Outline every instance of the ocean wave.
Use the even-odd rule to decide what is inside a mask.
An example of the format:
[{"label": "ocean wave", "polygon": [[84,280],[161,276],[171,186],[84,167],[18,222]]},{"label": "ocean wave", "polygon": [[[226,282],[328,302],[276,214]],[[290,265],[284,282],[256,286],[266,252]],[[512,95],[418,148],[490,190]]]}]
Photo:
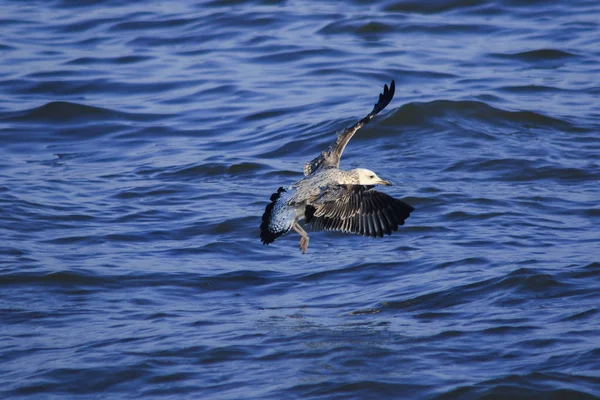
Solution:
[{"label": "ocean wave", "polygon": [[569,52],[557,49],[537,49],[539,50],[534,50],[515,53],[491,53],[490,56],[499,58],[531,62],[549,61],[569,59],[577,56],[578,55]]},{"label": "ocean wave", "polygon": [[413,125],[428,121],[436,121],[441,118],[445,120],[451,119],[462,119],[466,121],[475,120],[492,125],[507,124],[562,129],[569,129],[570,123],[559,118],[547,116],[533,111],[510,111],[497,108],[483,102],[473,101],[436,100],[431,102],[411,102],[403,105],[390,116],[386,118],[385,124],[398,126]]},{"label": "ocean wave", "polygon": [[6,112],[0,115],[0,121],[7,122],[57,123],[66,123],[71,124],[75,123],[88,124],[98,121],[104,122],[125,120],[130,121],[146,121],[157,120],[163,116],[150,114],[137,114],[118,111],[107,108],[65,101],[52,101],[41,106],[14,112]]}]

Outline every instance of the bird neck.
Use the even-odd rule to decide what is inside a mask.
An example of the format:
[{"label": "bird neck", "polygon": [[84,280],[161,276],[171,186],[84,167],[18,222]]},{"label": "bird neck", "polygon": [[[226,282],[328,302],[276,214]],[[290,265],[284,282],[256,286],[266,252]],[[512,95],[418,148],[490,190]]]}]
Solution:
[{"label": "bird neck", "polygon": [[341,171],[340,170],[341,174],[339,181],[340,184],[351,185],[358,184],[359,182],[359,175],[357,171],[353,170],[348,170],[350,171]]}]

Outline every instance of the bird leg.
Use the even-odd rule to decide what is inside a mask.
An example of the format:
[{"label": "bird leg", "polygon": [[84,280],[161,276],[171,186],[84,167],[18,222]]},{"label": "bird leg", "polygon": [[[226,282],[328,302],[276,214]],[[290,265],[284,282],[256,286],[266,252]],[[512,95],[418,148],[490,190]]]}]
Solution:
[{"label": "bird leg", "polygon": [[309,237],[305,230],[301,227],[297,221],[292,225],[292,227],[297,233],[301,235],[299,246],[302,253],[305,254],[308,247],[309,241]]}]

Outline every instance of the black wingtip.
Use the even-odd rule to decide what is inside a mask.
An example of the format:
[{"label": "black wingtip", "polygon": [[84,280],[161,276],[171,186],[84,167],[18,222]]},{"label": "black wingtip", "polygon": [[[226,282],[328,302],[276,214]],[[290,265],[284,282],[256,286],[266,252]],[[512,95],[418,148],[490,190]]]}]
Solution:
[{"label": "black wingtip", "polygon": [[399,225],[404,225],[406,219],[408,219],[410,215],[416,209],[408,204],[400,200],[395,199],[394,209],[394,213]]},{"label": "black wingtip", "polygon": [[389,87],[385,83],[383,93],[380,94],[378,102],[375,104],[371,114],[373,116],[377,114],[381,111],[390,103],[394,96],[395,92],[395,80],[392,80]]}]

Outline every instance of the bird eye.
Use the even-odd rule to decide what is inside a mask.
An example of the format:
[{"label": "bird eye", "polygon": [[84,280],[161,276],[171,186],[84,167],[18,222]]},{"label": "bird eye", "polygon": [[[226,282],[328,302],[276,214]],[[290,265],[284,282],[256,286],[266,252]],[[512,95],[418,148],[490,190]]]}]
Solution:
[{"label": "bird eye", "polygon": [[370,178],[373,179],[374,177],[374,175],[371,175]]}]

